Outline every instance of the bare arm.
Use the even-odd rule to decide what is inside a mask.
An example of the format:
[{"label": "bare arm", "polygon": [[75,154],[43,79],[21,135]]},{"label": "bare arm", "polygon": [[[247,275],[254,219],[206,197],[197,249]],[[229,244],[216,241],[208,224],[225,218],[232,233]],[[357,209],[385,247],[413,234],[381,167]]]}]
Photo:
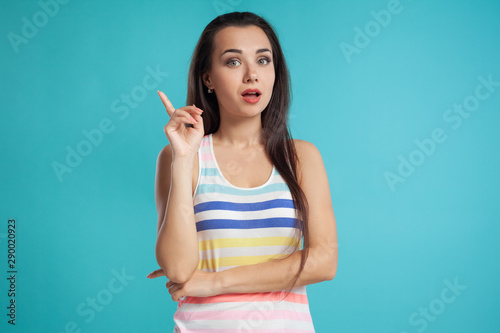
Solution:
[{"label": "bare arm", "polygon": [[198,266],[199,258],[197,232],[195,224],[192,191],[193,180],[192,182],[193,165],[204,134],[202,114],[202,110],[194,106],[186,106],[176,110],[163,92],[158,91],[159,96],[163,103],[170,119],[163,129],[170,143],[158,154],[155,187],[155,197],[158,215],[157,239],[155,249],[157,262],[169,280],[178,283],[183,283],[189,280]]},{"label": "bare arm", "polygon": [[162,269],[169,280],[178,283],[183,283],[189,279],[198,266],[199,260],[199,254],[197,234],[195,223],[192,195],[192,178],[194,157],[187,157],[172,159],[172,152],[169,144],[158,155],[155,186],[155,194],[158,216],[157,240],[155,250],[158,264]]}]

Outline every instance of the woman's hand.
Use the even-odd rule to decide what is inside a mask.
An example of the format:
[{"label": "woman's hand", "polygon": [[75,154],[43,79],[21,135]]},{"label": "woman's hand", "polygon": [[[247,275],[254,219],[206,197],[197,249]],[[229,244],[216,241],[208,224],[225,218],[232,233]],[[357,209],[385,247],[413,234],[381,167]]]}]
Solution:
[{"label": "woman's hand", "polygon": [[[214,296],[220,294],[218,287],[217,280],[215,279],[217,272],[207,272],[197,269],[189,280],[182,284],[175,283],[169,280],[166,285],[173,301],[177,302],[180,298],[185,296],[202,297]],[[159,269],[149,274],[148,278],[155,278],[165,275],[162,269]]]},{"label": "woman's hand", "polygon": [[[195,106],[186,106],[179,109],[175,109],[167,97],[163,92],[157,91],[163,103],[170,118],[169,122],[164,126],[164,131],[172,148],[174,158],[175,157],[181,157],[194,156],[197,152],[200,146],[201,141],[204,135],[203,119],[201,115],[203,111]],[[192,127],[188,127],[184,124],[192,124]]]}]

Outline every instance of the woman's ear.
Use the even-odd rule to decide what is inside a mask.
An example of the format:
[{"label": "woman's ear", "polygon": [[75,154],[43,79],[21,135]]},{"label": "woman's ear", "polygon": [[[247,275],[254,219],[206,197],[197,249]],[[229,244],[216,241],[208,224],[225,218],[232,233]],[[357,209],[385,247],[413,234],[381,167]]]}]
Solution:
[{"label": "woman's ear", "polygon": [[202,77],[204,84],[208,87],[206,88],[213,89],[212,82],[211,84],[209,73],[207,72],[205,72]]}]

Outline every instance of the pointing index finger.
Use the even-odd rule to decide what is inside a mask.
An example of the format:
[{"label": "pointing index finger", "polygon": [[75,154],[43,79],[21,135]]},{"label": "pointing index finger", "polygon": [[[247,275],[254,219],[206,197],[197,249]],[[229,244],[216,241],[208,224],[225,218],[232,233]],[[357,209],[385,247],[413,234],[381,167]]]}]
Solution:
[{"label": "pointing index finger", "polygon": [[175,109],[167,97],[164,93],[158,90],[157,92],[161,99],[164,105],[169,116],[172,116],[173,112],[174,114]]}]

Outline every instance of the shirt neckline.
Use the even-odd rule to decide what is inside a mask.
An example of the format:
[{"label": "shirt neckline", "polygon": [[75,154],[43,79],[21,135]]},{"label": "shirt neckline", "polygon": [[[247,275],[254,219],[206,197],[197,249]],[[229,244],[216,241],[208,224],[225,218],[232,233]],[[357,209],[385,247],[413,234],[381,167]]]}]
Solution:
[{"label": "shirt neckline", "polygon": [[209,142],[210,152],[212,156],[215,165],[221,177],[230,187],[241,190],[253,190],[260,189],[268,185],[271,181],[275,172],[275,166],[273,165],[272,169],[271,174],[265,183],[261,185],[260,186],[247,188],[248,187],[241,187],[234,185],[227,180],[223,174],[219,166],[214,153],[213,144],[212,133],[210,133],[209,136]]}]

